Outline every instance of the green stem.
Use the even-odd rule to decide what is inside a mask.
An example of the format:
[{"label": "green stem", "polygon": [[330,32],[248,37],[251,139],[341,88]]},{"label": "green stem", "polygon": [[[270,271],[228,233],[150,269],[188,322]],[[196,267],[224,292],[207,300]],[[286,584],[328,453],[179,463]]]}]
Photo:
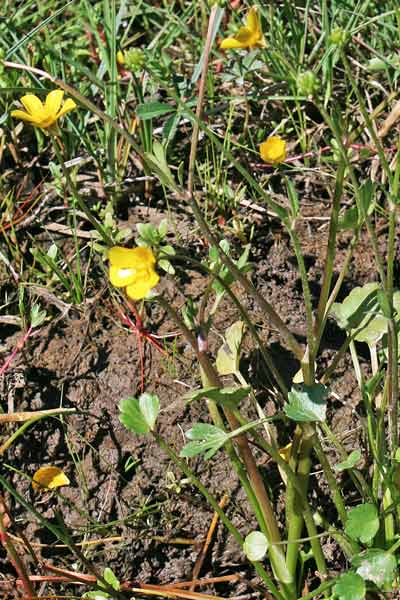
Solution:
[{"label": "green stem", "polygon": [[[245,471],[250,482],[253,494],[249,497],[250,503],[255,498],[258,505],[255,509],[256,514],[263,516],[259,526],[264,530],[270,545],[269,552],[272,565],[277,578],[281,582],[286,598],[292,598],[294,594],[294,585],[291,577],[287,570],[283,551],[280,545],[281,541],[278,524],[262,479],[245,435],[238,435],[235,440],[239,455],[245,466]],[[178,326],[196,354],[198,360],[204,374],[211,386],[222,388],[223,384],[205,352],[200,351],[195,338],[169,303],[164,298],[158,297],[159,302]],[[239,428],[240,424],[232,411],[225,407],[224,412],[232,432]]]},{"label": "green stem", "polygon": [[273,308],[265,299],[222,249],[219,244],[218,241],[212,233],[202,214],[200,209],[193,195],[191,195],[190,202],[194,215],[203,235],[218,252],[220,260],[229,270],[237,281],[242,285],[245,290],[256,302],[272,324],[278,331],[298,360],[301,361],[304,353],[302,348],[288,328]]},{"label": "green stem", "polygon": [[[153,436],[158,444],[166,453],[169,457],[181,470],[197,488],[202,494],[210,505],[218,515],[225,526],[235,539],[242,549],[244,540],[236,528],[219,505],[217,501],[196,476],[192,470],[187,466],[186,462],[180,459],[159,434],[153,431]],[[260,562],[252,562],[257,574],[261,577],[268,587],[270,591],[277,600],[286,600],[277,588],[262,566]]]},{"label": "green stem", "polygon": [[331,467],[317,435],[315,435],[314,442],[314,449],[324,472],[332,497],[332,499],[336,507],[338,514],[343,526],[345,526],[347,519],[346,510],[342,495]]},{"label": "green stem", "polygon": [[[313,322],[313,311],[311,293],[308,280],[306,268],[299,239],[293,225],[286,225],[291,239],[295,253],[300,275],[306,312],[307,328],[307,340],[309,352],[309,356],[308,363],[310,372],[308,376],[310,379],[314,379],[313,370],[314,372],[315,344]],[[306,377],[304,377],[304,381],[306,381]]]},{"label": "green stem", "polygon": [[345,168],[343,161],[339,165],[337,173],[331,213],[328,240],[323,279],[315,321],[315,333],[316,351],[317,351],[325,326],[326,321],[325,317],[330,288],[332,280],[335,255],[336,253],[336,241],[338,225],[340,205],[340,201],[342,197]]}]

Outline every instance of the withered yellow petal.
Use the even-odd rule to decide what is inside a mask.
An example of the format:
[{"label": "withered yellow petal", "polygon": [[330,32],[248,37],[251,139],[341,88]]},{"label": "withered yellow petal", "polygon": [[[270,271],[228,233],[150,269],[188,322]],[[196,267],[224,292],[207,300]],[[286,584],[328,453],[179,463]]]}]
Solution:
[{"label": "withered yellow petal", "polygon": [[63,471],[59,468],[54,466],[43,466],[38,469],[35,473],[32,480],[32,486],[34,490],[52,489],[70,484],[70,481]]}]

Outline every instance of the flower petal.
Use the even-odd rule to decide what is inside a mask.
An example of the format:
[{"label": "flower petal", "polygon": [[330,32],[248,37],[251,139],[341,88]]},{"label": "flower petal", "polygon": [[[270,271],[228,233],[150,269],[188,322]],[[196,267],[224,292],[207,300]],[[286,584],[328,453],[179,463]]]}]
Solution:
[{"label": "flower petal", "polygon": [[111,265],[109,272],[109,278],[112,285],[116,287],[124,287],[128,285],[132,284],[136,281],[137,277],[137,270],[132,268],[120,268],[119,266],[115,266]]},{"label": "flower petal", "polygon": [[234,37],[224,39],[219,46],[223,49],[238,48],[246,48],[252,46],[256,41],[253,32],[249,28],[245,27],[241,27],[238,32]]},{"label": "flower petal", "polygon": [[279,163],[283,162],[286,158],[286,143],[283,139],[278,136],[271,136],[264,142],[259,146],[260,153],[261,157],[265,162],[270,163]]},{"label": "flower petal", "polygon": [[11,111],[11,116],[14,118],[23,120],[31,123],[38,124],[38,120],[34,117],[28,113],[19,109]]},{"label": "flower petal", "polygon": [[43,466],[38,469],[35,473],[32,480],[32,486],[34,490],[52,489],[66,485],[70,485],[70,481],[68,478],[60,468],[53,466]]},{"label": "flower petal", "polygon": [[258,33],[259,34],[261,33],[261,29],[259,16],[257,7],[253,6],[250,10],[246,18],[246,27],[254,33]]},{"label": "flower petal", "polygon": [[64,91],[60,89],[51,90],[47,95],[45,103],[45,109],[48,115],[50,115],[55,118],[61,106],[62,100],[64,95]]},{"label": "flower petal", "polygon": [[44,107],[40,99],[36,95],[28,94],[23,96],[20,100],[27,112],[36,118],[37,117],[38,119],[42,117],[44,111]]},{"label": "flower petal", "polygon": [[142,277],[138,276],[137,281],[131,285],[127,286],[126,290],[127,296],[134,300],[140,300],[145,298],[148,294],[151,289],[156,286],[160,278],[158,274],[152,268]]},{"label": "flower petal", "polygon": [[111,265],[126,269],[132,268],[133,269],[139,270],[154,266],[155,262],[155,258],[151,250],[145,247],[137,247],[132,249],[116,246],[109,250],[108,255]]},{"label": "flower petal", "polygon": [[57,115],[57,119],[69,112],[73,110],[77,107],[76,103],[72,99],[68,98],[64,103],[61,109],[58,113]]}]

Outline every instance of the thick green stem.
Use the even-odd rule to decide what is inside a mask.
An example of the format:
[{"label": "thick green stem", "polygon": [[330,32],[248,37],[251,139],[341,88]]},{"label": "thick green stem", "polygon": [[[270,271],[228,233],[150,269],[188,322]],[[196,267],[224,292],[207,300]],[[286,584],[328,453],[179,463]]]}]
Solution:
[{"label": "thick green stem", "polygon": [[[166,453],[169,457],[183,472],[204,496],[207,501],[213,508],[220,518],[228,530],[236,540],[242,549],[244,541],[239,532],[227,516],[214,497],[209,492],[206,488],[182,459],[180,459],[159,434],[153,432],[153,436],[158,444]],[[279,591],[271,579],[265,571],[260,562],[252,562],[257,574],[261,577],[268,587],[270,591],[277,600],[286,600]]]},{"label": "thick green stem", "polygon": [[[262,516],[260,524],[270,544],[269,552],[272,566],[277,578],[281,582],[286,598],[292,598],[295,592],[293,580],[287,570],[278,525],[264,483],[258,469],[245,435],[238,435],[235,439],[235,444],[245,467],[245,471],[250,482],[253,494],[249,497],[250,503],[256,499],[256,505],[255,513]],[[200,351],[195,338],[168,302],[160,296],[158,300],[178,326],[196,354],[198,360],[204,374],[210,385],[223,388],[223,384],[205,352]],[[239,428],[240,424],[230,409],[224,408],[224,413],[232,431]]]}]

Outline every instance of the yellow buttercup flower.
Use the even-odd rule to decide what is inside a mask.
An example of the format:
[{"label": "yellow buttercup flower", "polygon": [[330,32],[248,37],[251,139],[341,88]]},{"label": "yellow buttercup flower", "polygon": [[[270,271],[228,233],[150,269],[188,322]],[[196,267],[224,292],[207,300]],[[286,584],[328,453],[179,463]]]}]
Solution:
[{"label": "yellow buttercup flower", "polygon": [[261,158],[267,163],[277,164],[283,162],[286,158],[286,143],[283,139],[278,136],[271,136],[264,142],[259,146]]},{"label": "yellow buttercup flower", "polygon": [[138,247],[130,249],[117,246],[110,249],[108,255],[110,266],[109,274],[110,282],[116,287],[125,287],[127,295],[134,300],[139,300],[145,298],[152,288],[156,286],[160,278],[155,269],[156,260],[153,253],[149,248],[143,247]]},{"label": "yellow buttercup flower", "polygon": [[70,481],[63,471],[57,467],[48,465],[39,468],[35,473],[32,480],[32,486],[34,490],[50,490],[59,487],[63,486],[70,485]]},{"label": "yellow buttercup flower", "polygon": [[253,6],[250,10],[246,18],[246,25],[239,28],[239,30],[235,36],[226,38],[220,44],[221,49],[249,48],[253,48],[258,47],[262,48],[266,47],[266,43],[261,28],[260,20],[257,7]]},{"label": "yellow buttercup flower", "polygon": [[67,99],[62,105],[64,91],[60,89],[49,91],[44,104],[36,95],[30,94],[23,96],[20,100],[26,111],[18,110],[11,111],[11,116],[22,120],[28,122],[37,127],[47,130],[57,123],[58,119],[67,113],[76,108],[76,103],[71,99]]},{"label": "yellow buttercup flower", "polygon": [[125,58],[124,53],[120,50],[119,50],[116,55],[116,60],[119,65],[122,66],[125,64]]}]

